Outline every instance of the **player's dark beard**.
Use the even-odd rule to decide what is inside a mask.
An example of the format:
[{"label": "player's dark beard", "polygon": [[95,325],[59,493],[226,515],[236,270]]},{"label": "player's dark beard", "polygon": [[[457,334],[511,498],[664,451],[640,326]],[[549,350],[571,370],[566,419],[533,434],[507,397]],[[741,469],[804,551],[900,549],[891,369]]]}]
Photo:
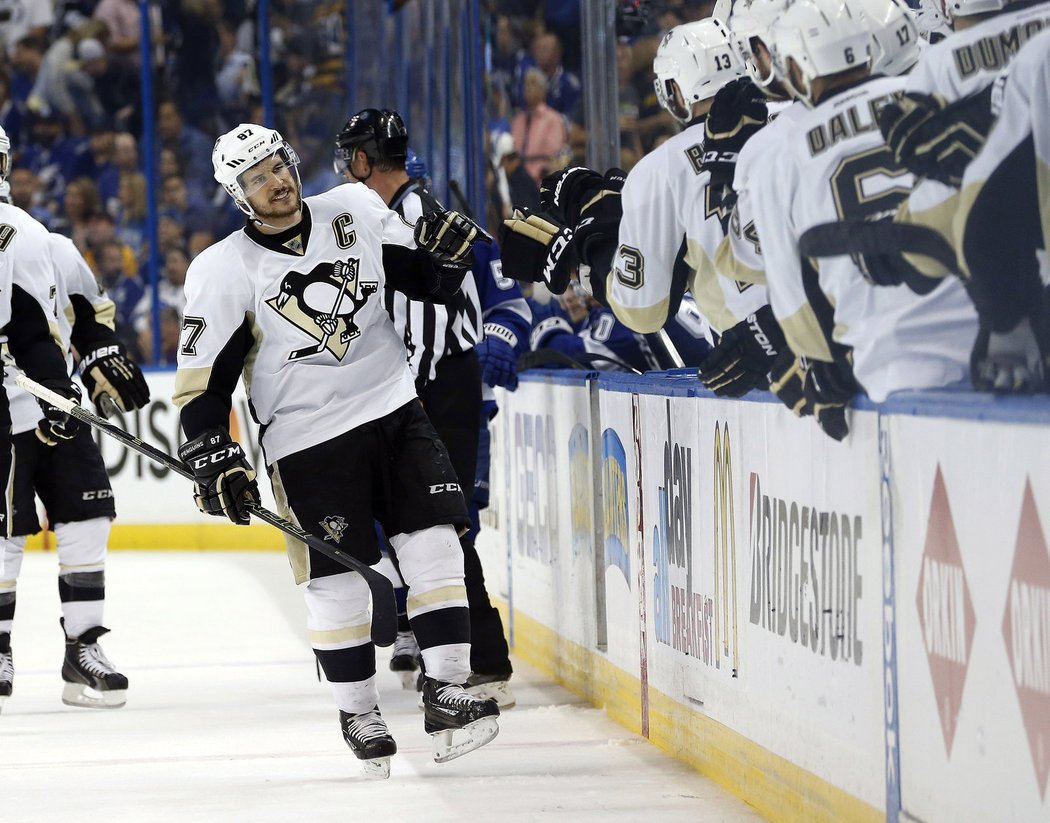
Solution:
[{"label": "player's dark beard", "polygon": [[286,201],[278,202],[268,201],[264,207],[255,206],[254,210],[257,218],[264,222],[268,222],[267,218],[273,219],[287,217],[293,214],[302,207],[302,199],[297,187],[289,187],[292,195]]}]

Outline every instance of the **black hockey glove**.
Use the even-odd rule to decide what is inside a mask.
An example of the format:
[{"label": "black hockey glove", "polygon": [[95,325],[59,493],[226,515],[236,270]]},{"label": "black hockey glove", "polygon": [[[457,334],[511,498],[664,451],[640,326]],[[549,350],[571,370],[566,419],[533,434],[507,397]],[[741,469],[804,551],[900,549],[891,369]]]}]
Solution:
[{"label": "black hockey glove", "polygon": [[107,396],[124,412],[145,407],[150,398],[149,388],[138,365],[129,359],[123,345],[118,342],[96,348],[84,356],[79,365],[81,376],[89,396],[103,417],[107,416],[103,395]]},{"label": "black hockey glove", "polygon": [[699,367],[701,381],[705,387],[721,397],[741,397],[753,389],[767,387],[769,371],[779,354],[787,350],[785,337],[768,304],[726,331],[721,337],[717,346],[704,358]]},{"label": "black hockey glove", "polygon": [[864,392],[852,373],[852,354],[848,353],[842,361],[830,362],[813,360],[809,362],[806,383],[806,399],[822,430],[829,436],[838,441],[842,440],[850,433],[846,417],[846,405],[858,394]]},{"label": "black hockey glove", "polygon": [[[42,400],[37,399],[44,415],[38,422],[35,433],[39,440],[49,447],[57,446],[60,442],[74,440],[79,430],[80,422],[68,414]],[[79,404],[82,394],[78,386],[68,380],[51,379],[40,382],[44,387]]]},{"label": "black hockey glove", "polygon": [[626,179],[626,172],[616,168],[609,169],[605,175],[583,167],[573,167],[548,174],[541,183],[540,196],[542,208],[557,217],[568,226],[578,229],[585,218],[591,218],[590,222],[602,224],[613,218],[618,223],[622,212],[619,195]]},{"label": "black hockey glove", "polygon": [[[770,372],[770,389],[797,417],[814,416],[821,429],[829,436],[839,442],[849,434],[845,403],[832,401],[821,399],[822,391],[814,381],[811,362],[796,356],[790,351],[785,349],[775,362]],[[835,364],[821,364],[826,367],[835,368]]]},{"label": "black hockey glove", "polygon": [[525,209],[516,209],[512,218],[504,220],[500,238],[502,250],[503,274],[516,280],[527,282],[544,282],[551,293],[557,295],[563,294],[578,263],[573,230],[559,221],[554,215],[545,212],[532,213]]},{"label": "black hockey glove", "polygon": [[765,95],[749,77],[742,77],[730,82],[716,93],[706,120],[702,167],[711,174],[711,185],[731,187],[736,165],[740,152],[747,141],[765,125],[768,119],[768,109]]},{"label": "black hockey glove", "polygon": [[195,502],[200,511],[210,515],[227,517],[236,524],[248,525],[250,521],[247,505],[260,501],[256,473],[246,458],[243,450],[239,444],[232,441],[225,429],[213,428],[179,447],[178,452],[179,458],[189,466],[195,477]]},{"label": "black hockey glove", "polygon": [[993,392],[999,394],[1023,394],[1046,391],[1050,388],[1047,382],[1048,357],[1041,350],[1030,319],[1025,317],[1010,331],[1003,333],[994,333],[986,323],[981,324],[971,355],[971,379],[976,390]]},{"label": "black hockey glove", "polygon": [[994,84],[983,92],[949,104],[940,96],[910,92],[897,101],[885,105],[878,114],[878,124],[896,161],[913,173],[958,188],[966,168],[983,146],[988,133],[995,121],[991,102]]},{"label": "black hockey glove", "polygon": [[812,409],[806,403],[806,376],[808,369],[808,363],[785,347],[772,364],[769,373],[770,391],[797,416],[806,416],[812,413]]},{"label": "black hockey glove", "polygon": [[422,215],[415,225],[414,236],[417,244],[428,251],[440,260],[469,267],[473,262],[472,248],[475,241],[490,243],[493,239],[471,220],[458,212],[436,210]]}]

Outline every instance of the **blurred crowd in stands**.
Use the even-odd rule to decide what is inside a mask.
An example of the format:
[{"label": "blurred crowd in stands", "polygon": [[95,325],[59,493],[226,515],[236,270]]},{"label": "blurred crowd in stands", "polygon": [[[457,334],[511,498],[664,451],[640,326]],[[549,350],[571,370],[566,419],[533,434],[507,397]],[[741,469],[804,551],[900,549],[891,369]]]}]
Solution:
[{"label": "blurred crowd in stands", "polygon": [[[538,184],[546,174],[571,164],[585,165],[587,131],[581,78],[582,44],[580,0],[492,0],[483,4],[487,10],[489,60],[486,93],[489,132],[497,178],[489,182],[493,200],[490,221],[510,216],[511,204],[538,206]],[[676,25],[710,16],[714,0],[659,0],[655,2],[617,3],[617,67],[621,157],[619,166],[628,172],[643,155],[680,130],[670,115],[660,107],[654,90],[652,64],[661,36]],[[633,5],[637,11],[633,19],[630,12]]]},{"label": "blurred crowd in stands", "polygon": [[[138,0],[0,0],[0,122],[12,141],[11,200],[54,231],[72,238],[117,304],[120,337],[141,362],[152,361],[152,319],[141,81],[141,20]],[[263,122],[255,0],[162,0],[150,3],[151,60],[156,117],[156,152],[161,364],[174,364],[186,267],[195,254],[243,224],[243,216],[212,178],[211,152],[215,136],[243,121]],[[536,201],[538,182],[550,171],[583,159],[586,141],[581,74],[580,0],[483,0],[481,15],[487,55],[486,102],[491,168],[505,173],[488,175],[492,221],[509,214],[509,204]],[[317,193],[339,182],[331,170],[331,140],[345,118],[345,0],[274,0],[271,5],[272,83],[278,127],[299,152],[305,194]],[[710,4],[693,0],[656,0],[619,42],[622,166],[627,169],[677,128],[655,99],[650,66],[662,31],[710,13]]]}]

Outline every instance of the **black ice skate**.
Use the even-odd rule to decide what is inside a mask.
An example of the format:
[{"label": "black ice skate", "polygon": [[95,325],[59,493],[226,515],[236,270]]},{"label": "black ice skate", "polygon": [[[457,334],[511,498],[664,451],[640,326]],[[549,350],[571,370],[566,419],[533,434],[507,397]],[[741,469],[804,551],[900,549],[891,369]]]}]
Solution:
[{"label": "black ice skate", "polygon": [[344,739],[353,753],[362,763],[366,776],[379,779],[389,778],[390,768],[390,759],[398,750],[378,707],[368,712],[357,714],[351,714],[340,710],[339,715]]},{"label": "black ice skate", "polygon": [[14,672],[13,659],[10,644],[10,633],[0,633],[0,712],[3,704],[12,693]]},{"label": "black ice skate", "polygon": [[409,631],[403,632],[399,631],[394,642],[389,667],[401,680],[403,689],[408,690],[416,688],[417,672],[419,665],[420,651],[413,632]]},{"label": "black ice skate", "polygon": [[470,676],[465,687],[468,693],[483,700],[488,699],[495,700],[501,711],[513,708],[516,704],[516,699],[509,683],[511,674],[479,674],[475,673]]},{"label": "black ice skate", "polygon": [[97,641],[100,636],[110,630],[100,626],[88,629],[77,638],[66,637],[65,657],[62,669],[62,678],[66,682],[61,701],[67,705],[82,707],[114,709],[125,705],[128,679],[116,670],[112,663],[106,658]]},{"label": "black ice skate", "polygon": [[434,760],[439,763],[446,762],[459,757],[490,742],[498,733],[499,708],[494,700],[484,700],[471,695],[460,685],[435,680],[427,676],[424,681],[422,693],[424,712],[425,730],[432,736]]}]

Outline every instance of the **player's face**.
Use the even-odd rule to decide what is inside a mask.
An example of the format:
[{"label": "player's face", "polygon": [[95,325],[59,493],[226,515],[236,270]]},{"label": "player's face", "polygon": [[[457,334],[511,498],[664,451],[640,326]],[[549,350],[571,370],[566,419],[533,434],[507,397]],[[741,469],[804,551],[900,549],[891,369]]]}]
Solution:
[{"label": "player's face", "polygon": [[279,155],[275,155],[254,165],[242,175],[241,182],[247,201],[257,216],[265,222],[284,219],[295,216],[301,208],[298,181],[292,165]]}]

